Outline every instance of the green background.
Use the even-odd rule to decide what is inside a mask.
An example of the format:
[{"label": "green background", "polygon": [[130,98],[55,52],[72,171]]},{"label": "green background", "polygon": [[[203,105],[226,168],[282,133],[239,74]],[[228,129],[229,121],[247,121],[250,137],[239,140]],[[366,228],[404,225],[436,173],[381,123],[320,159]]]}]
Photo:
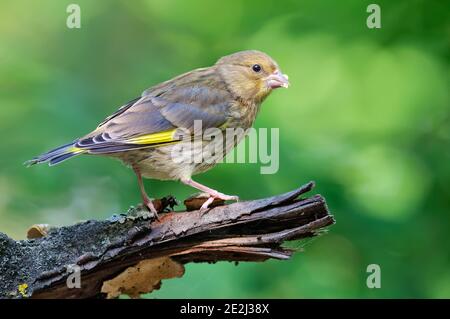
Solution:
[{"label": "green background", "polygon": [[[17,239],[24,238],[28,226],[35,223],[68,224],[90,218],[104,218],[123,211],[140,200],[134,174],[118,162],[104,158],[80,157],[55,167],[40,166],[27,169],[21,165],[25,160],[90,131],[106,116],[150,86],[197,67],[212,65],[221,56],[244,49],[258,49],[269,53],[290,77],[291,88],[274,92],[263,105],[255,127],[280,127],[280,170],[274,175],[260,175],[260,164],[224,164],[196,178],[201,182],[247,200],[288,191],[310,180],[317,181],[317,192],[325,196],[337,222],[327,234],[306,243],[293,243],[304,250],[289,260],[235,265],[230,263],[188,265],[184,278],[164,281],[161,289],[150,297],[266,297],[287,298],[450,297],[450,213],[449,44],[450,32],[448,1],[376,1],[381,7],[382,29],[368,29],[366,25],[368,1],[353,0],[337,3],[333,1],[111,1],[9,0],[0,2],[0,135],[2,140],[0,163],[0,230]],[[175,182],[146,181],[149,193],[157,198],[170,193],[181,199],[193,193],[192,189]],[[68,29],[66,7],[73,1],[81,6],[81,29]],[[373,263],[381,266],[381,289],[368,289],[366,266]]]}]

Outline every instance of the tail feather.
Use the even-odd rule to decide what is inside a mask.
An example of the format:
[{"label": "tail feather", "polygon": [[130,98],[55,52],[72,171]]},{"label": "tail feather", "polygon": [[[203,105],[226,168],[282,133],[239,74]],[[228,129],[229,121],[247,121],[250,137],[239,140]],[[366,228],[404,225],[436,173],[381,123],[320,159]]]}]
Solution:
[{"label": "tail feather", "polygon": [[36,164],[47,163],[51,166],[58,164],[74,156],[81,154],[86,151],[74,145],[78,142],[75,141],[62,146],[61,146],[41,155],[29,160],[24,163],[28,167]]}]

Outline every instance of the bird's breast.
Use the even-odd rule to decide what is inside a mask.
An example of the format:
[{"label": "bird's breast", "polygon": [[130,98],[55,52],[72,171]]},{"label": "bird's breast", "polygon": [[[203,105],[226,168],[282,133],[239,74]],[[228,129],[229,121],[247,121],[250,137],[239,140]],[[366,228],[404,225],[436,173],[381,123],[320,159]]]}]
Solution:
[{"label": "bird's breast", "polygon": [[237,128],[241,128],[245,130],[253,126],[255,120],[260,108],[260,104],[250,102],[242,101],[238,101],[230,107],[230,119],[227,127]]}]

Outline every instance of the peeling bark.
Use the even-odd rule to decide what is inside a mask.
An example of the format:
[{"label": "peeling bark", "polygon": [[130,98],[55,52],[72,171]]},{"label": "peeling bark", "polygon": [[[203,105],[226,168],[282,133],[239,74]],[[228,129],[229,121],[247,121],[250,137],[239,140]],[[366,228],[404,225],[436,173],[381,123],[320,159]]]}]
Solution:
[{"label": "peeling bark", "polygon": [[[193,262],[240,261],[264,261],[268,259],[289,259],[295,251],[281,245],[286,241],[296,240],[317,235],[325,227],[333,224],[335,219],[330,215],[323,196],[317,195],[307,198],[300,197],[313,188],[315,184],[311,182],[293,191],[267,198],[214,207],[205,213],[197,210],[185,212],[170,212],[160,214],[160,220],[145,219],[147,213],[140,208],[130,210],[127,216],[100,221],[91,220],[71,226],[49,229],[45,237],[19,241],[15,241],[0,232],[0,298],[81,298],[106,297],[101,291],[103,283],[116,277],[128,268],[144,260],[165,257],[169,257],[176,262],[183,264]],[[68,269],[72,265],[78,266],[81,274],[81,288],[68,288],[66,282],[71,273]]]}]

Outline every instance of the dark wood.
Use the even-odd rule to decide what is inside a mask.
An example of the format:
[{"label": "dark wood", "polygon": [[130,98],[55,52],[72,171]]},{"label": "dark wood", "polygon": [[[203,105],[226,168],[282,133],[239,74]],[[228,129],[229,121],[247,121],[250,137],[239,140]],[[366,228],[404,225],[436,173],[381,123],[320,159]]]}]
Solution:
[{"label": "dark wood", "polygon": [[[281,246],[286,241],[297,240],[319,234],[325,227],[333,224],[335,219],[330,215],[323,196],[317,195],[307,198],[301,197],[315,186],[311,182],[293,191],[272,197],[215,207],[206,212],[195,211],[162,213],[159,220],[123,217],[100,221],[93,220],[66,227],[50,229],[47,236],[35,239],[15,241],[0,232],[0,298],[82,298],[103,297],[100,291],[103,282],[114,277],[125,269],[145,259],[160,257],[170,257],[181,263],[229,261],[264,261],[270,258],[279,259],[289,259],[294,250]],[[78,289],[69,289],[66,284],[67,277],[71,274],[67,271],[67,266],[77,264],[81,268],[82,287]],[[28,284],[25,293],[17,292],[20,284]]]}]

